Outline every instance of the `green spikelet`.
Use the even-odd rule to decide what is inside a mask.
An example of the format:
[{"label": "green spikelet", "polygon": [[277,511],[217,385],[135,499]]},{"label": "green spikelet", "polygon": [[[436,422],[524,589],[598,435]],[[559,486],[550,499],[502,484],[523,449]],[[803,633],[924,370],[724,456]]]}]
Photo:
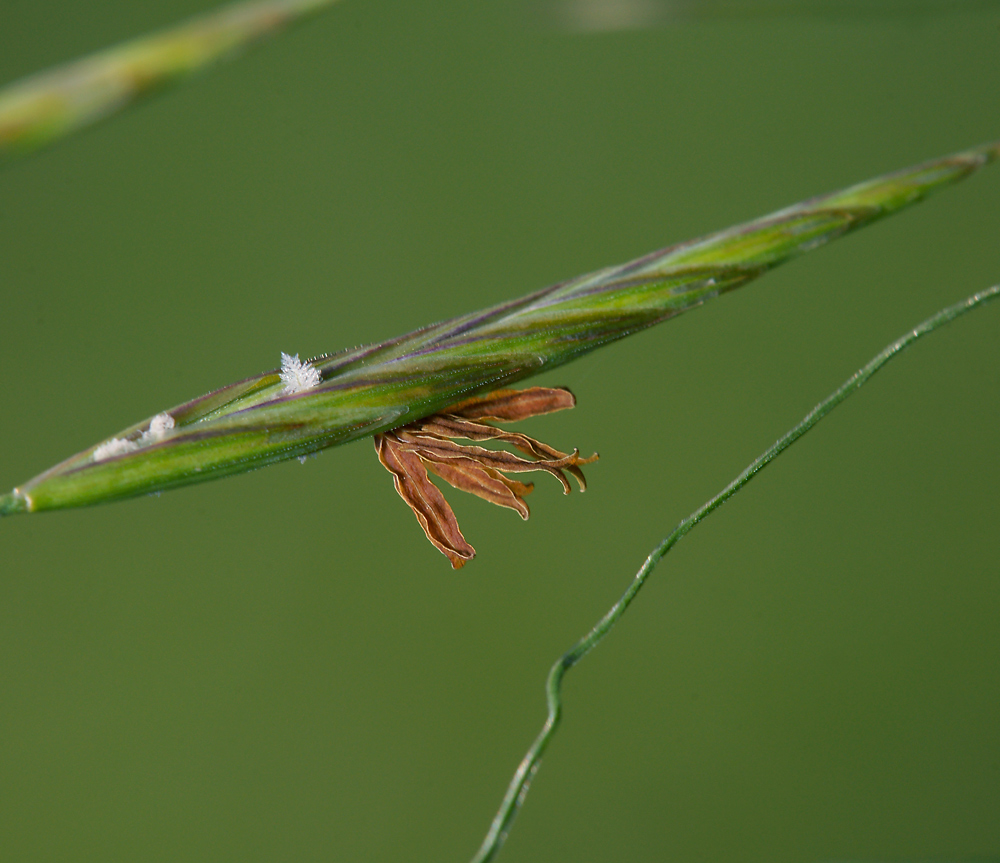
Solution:
[{"label": "green spikelet", "polygon": [[390,341],[325,356],[306,363],[287,356],[284,368],[252,377],[140,422],[34,478],[0,500],[0,512],[7,514],[92,504],[162,490],[238,473],[400,426],[438,412],[461,399],[518,381],[568,362],[596,348],[670,318],[744,284],[781,263],[894,212],[974,172],[1000,155],[1000,144],[994,143],[887,175],[829,195],[817,197],[752,222],[650,254],[629,263],[561,283],[518,300],[424,328]]}]

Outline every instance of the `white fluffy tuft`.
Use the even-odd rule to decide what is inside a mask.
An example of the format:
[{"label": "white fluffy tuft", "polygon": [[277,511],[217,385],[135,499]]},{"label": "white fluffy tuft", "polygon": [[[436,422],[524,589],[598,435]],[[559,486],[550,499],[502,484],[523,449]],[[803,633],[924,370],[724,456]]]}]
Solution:
[{"label": "white fluffy tuft", "polygon": [[142,442],[154,442],[159,440],[166,436],[167,432],[174,428],[175,422],[173,418],[169,413],[163,412],[153,417],[150,422],[148,430],[142,433]]},{"label": "white fluffy tuft", "polygon": [[92,454],[92,461],[97,462],[116,456],[136,451],[145,445],[161,440],[175,426],[175,421],[169,413],[163,412],[153,417],[150,422],[148,430],[144,431],[138,441],[119,438],[113,438],[96,447]]},{"label": "white fluffy tuft", "polygon": [[136,442],[125,439],[113,438],[98,446],[94,451],[92,455],[93,461],[98,462],[116,456],[137,450],[139,446]]},{"label": "white fluffy tuft", "polygon": [[317,387],[321,381],[320,373],[308,361],[304,362],[300,360],[299,355],[291,356],[282,352],[280,377],[284,385],[284,394],[291,394],[302,392]]}]

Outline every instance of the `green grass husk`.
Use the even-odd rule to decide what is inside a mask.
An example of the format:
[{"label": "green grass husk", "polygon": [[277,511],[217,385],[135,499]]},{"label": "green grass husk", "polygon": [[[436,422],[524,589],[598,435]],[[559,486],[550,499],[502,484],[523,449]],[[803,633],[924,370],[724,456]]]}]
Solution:
[{"label": "green grass husk", "polygon": [[971,174],[1000,155],[1000,143],[993,143],[889,174],[829,195],[817,197],[746,224],[650,254],[629,263],[573,279],[515,301],[424,328],[390,341],[318,358],[312,362],[321,379],[315,388],[288,395],[276,370],[260,374],[168,410],[175,427],[153,443],[147,438],[151,417],[112,436],[135,450],[95,461],[100,442],[16,488],[0,505],[0,514],[82,506],[141,495],[239,473],[403,425],[440,411],[460,399],[510,384],[564,364],[596,348],[663,321],[743,285],[781,263],[897,211]]}]

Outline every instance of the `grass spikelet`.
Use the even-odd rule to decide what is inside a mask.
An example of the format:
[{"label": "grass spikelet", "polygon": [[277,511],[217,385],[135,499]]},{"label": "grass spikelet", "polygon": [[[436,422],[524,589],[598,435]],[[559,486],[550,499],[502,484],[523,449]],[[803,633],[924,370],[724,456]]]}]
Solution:
[{"label": "grass spikelet", "polygon": [[[652,253],[631,262],[567,281],[523,298],[417,330],[400,338],[320,357],[307,363],[285,355],[282,368],[251,377],[167,411],[175,424],[161,440],[149,442],[157,418],[126,428],[104,443],[81,452],[19,487],[15,496],[25,504],[7,501],[7,511],[39,511],[111,501],[235,474],[373,434],[382,433],[461,406],[464,401],[562,365],[594,349],[668,319],[741,286],[779,264],[914,203],[934,191],[964,178],[1000,155],[1000,143],[993,143],[896,172],[834,193],[808,200],[755,221]],[[504,405],[498,400],[494,412],[504,422]],[[116,441],[138,442],[137,447],[112,443]]]},{"label": "grass spikelet", "polygon": [[271,34],[307,14],[332,4],[336,0],[268,0],[233,4],[152,35],[142,37],[15,82],[0,90],[0,161],[38,149],[117,112],[147,94],[171,84]]}]

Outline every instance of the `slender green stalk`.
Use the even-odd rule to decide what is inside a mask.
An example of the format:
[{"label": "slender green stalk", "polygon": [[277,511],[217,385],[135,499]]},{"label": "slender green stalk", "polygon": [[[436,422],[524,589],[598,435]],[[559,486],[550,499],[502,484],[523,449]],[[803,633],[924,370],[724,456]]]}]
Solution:
[{"label": "slender green stalk", "polygon": [[13,83],[0,90],[0,161],[33,151],[123,109],[143,95],[173,83],[277,31],[293,21],[332,4],[336,0],[261,0],[233,4],[150,36],[139,38]]},{"label": "slender green stalk", "polygon": [[559,725],[562,709],[561,686],[564,675],[602,640],[622,616],[639,592],[660,559],[700,522],[740,490],[766,466],[863,385],[887,363],[907,347],[938,328],[1000,296],[1000,285],[995,285],[940,311],[888,346],[809,412],[802,420],[757,458],[734,480],[720,492],[684,519],[649,555],[623,595],[591,631],[553,665],[548,676],[546,687],[548,715],[542,729],[517,769],[482,845],[473,859],[473,863],[484,863],[494,857],[504,842],[538,768],[542,757]]},{"label": "slender green stalk", "polygon": [[288,356],[284,367],[236,383],[147,419],[61,463],[0,498],[0,515],[80,506],[145,494],[242,472],[414,422],[464,399],[560,366],[596,348],[663,321],[743,285],[781,263],[924,198],[929,193],[964,178],[1000,155],[1000,143],[993,143],[890,174],[832,194],[814,198],[752,222],[650,254],[629,263],[567,281],[514,301],[424,328],[394,340],[321,357],[307,364]]}]

